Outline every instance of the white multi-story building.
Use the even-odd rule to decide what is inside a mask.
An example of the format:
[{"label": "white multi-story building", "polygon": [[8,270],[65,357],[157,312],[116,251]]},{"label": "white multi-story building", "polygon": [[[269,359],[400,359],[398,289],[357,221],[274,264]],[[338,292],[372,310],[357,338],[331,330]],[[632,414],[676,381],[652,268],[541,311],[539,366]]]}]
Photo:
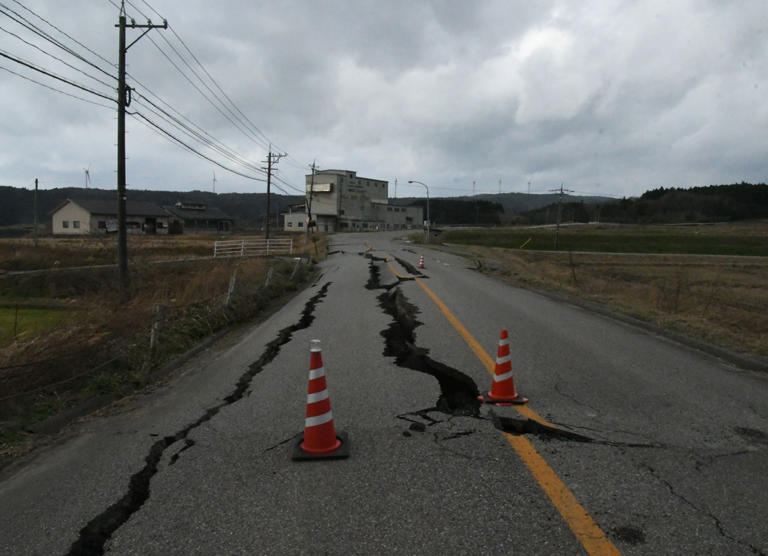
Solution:
[{"label": "white multi-story building", "polygon": [[[307,203],[317,231],[323,232],[350,231],[375,231],[409,229],[415,227],[421,227],[423,220],[423,209],[417,206],[397,206],[389,203],[387,181],[361,177],[353,171],[331,169],[317,172],[306,176],[306,187]],[[284,216],[284,230],[289,231],[304,230],[307,220],[307,204],[293,206]]]}]

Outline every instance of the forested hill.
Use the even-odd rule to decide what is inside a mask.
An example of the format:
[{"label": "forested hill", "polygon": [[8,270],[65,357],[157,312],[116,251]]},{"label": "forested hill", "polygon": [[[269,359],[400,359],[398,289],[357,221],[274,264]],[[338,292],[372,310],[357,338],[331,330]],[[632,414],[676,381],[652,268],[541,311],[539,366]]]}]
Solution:
[{"label": "forested hill", "polygon": [[660,188],[648,191],[638,199],[626,199],[602,206],[601,219],[605,221],[630,222],[688,222],[727,221],[764,218],[768,218],[768,184],[751,184],[742,182],[738,184],[722,185],[715,185],[685,189],[677,188]]},{"label": "forested hill", "polygon": [[[219,194],[201,191],[184,192],[166,191],[128,190],[128,200],[150,202],[160,205],[172,205],[179,201],[186,202],[203,203],[211,207],[217,207],[234,218],[238,227],[259,227],[263,222],[266,211],[266,193],[225,193]],[[9,187],[0,187],[0,227],[23,225],[32,225],[34,220],[33,209],[34,190]],[[38,191],[38,217],[41,224],[47,220],[50,212],[67,199],[81,199],[116,200],[116,190],[74,188],[57,188]],[[290,196],[271,194],[270,211],[272,215],[285,212],[288,205],[304,202],[304,196]]]},{"label": "forested hill", "polygon": [[[768,184],[751,184],[742,182],[738,184],[705,186],[686,189],[678,188],[659,188],[648,191],[638,198],[627,198],[601,203],[577,203],[565,197],[561,208],[562,221],[588,222],[593,221],[628,223],[671,223],[728,221],[768,218]],[[539,209],[518,214],[518,223],[529,224],[542,224],[555,222],[557,213],[557,204],[552,204]]]}]

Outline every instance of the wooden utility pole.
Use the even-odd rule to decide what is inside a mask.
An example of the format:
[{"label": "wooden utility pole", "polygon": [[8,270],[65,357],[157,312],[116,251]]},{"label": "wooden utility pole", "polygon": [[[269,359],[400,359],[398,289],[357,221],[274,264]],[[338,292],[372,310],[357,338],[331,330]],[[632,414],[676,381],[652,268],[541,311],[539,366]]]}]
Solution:
[{"label": "wooden utility pole", "polygon": [[281,158],[287,155],[284,153],[271,153],[271,147],[268,153],[268,157],[267,161],[264,161],[267,165],[266,169],[267,173],[267,189],[266,212],[265,239],[270,240],[270,200],[271,178],[273,170],[273,167]]},{"label": "wooden utility pole", "polygon": [[[152,29],[157,28],[167,29],[167,21],[164,20],[162,25],[155,25],[149,20],[144,24],[138,24],[132,19],[128,25],[123,0],[121,4],[119,23],[115,25],[119,30],[118,90],[118,119],[117,142],[117,183],[118,205],[118,265],[121,295],[124,301],[127,297],[129,281],[127,258],[126,200],[125,130],[125,108],[130,105],[130,89],[126,84],[126,54],[128,49]],[[134,28],[147,29],[135,40],[126,46],[126,28]]]},{"label": "wooden utility pole", "polygon": [[559,192],[558,202],[557,209],[557,215],[556,232],[554,242],[554,249],[558,250],[559,231],[561,220],[561,211],[562,199],[564,192],[572,192],[572,190],[563,189],[563,183],[561,183],[560,189],[549,190],[552,192]]},{"label": "wooden utility pole", "polygon": [[34,247],[38,247],[38,178],[35,178],[35,188],[33,200],[33,210],[34,214],[33,218],[34,226],[33,234],[34,240]]},{"label": "wooden utility pole", "polygon": [[313,194],[314,186],[314,180],[316,169],[316,165],[314,160],[310,168],[311,168],[312,172],[311,177],[310,189],[307,204],[307,211],[306,209],[307,217],[305,233],[305,245],[307,245],[307,241],[309,237],[309,230],[312,219],[311,210]]}]

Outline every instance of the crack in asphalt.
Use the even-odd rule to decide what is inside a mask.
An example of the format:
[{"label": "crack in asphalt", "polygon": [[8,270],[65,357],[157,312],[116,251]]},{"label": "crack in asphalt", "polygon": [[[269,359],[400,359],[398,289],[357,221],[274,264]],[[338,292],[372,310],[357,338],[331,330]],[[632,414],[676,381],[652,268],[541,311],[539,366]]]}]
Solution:
[{"label": "crack in asphalt", "polygon": [[421,324],[415,317],[419,309],[410,303],[397,285],[400,281],[389,287],[380,286],[380,274],[375,257],[370,257],[369,270],[370,275],[366,288],[371,289],[386,289],[378,298],[379,305],[386,314],[393,318],[388,328],[380,332],[385,340],[384,356],[394,356],[398,366],[428,374],[436,378],[440,386],[441,394],[436,403],[435,408],[444,413],[464,415],[478,415],[481,403],[477,400],[478,388],[474,381],[467,375],[445,364],[432,359],[428,356],[429,350],[416,346],[414,330]]},{"label": "crack in asphalt", "polygon": [[171,457],[169,464],[170,466],[176,463],[180,457],[181,453],[182,453],[195,445],[195,441],[186,437],[184,440],[185,445]]},{"label": "crack in asphalt", "polygon": [[[386,290],[378,298],[380,307],[393,319],[390,326],[380,333],[385,339],[384,356],[395,356],[395,362],[398,366],[429,374],[437,379],[441,389],[441,395],[434,407],[397,416],[402,419],[406,415],[417,415],[426,421],[427,413],[434,410],[452,415],[460,415],[489,420],[480,415],[480,408],[483,404],[477,400],[478,388],[472,378],[458,370],[428,357],[429,350],[416,346],[415,330],[421,323],[414,317],[419,311],[417,307],[411,304],[398,286],[399,281],[389,286],[380,286],[380,271],[375,262],[386,260],[369,255],[369,279],[365,288]],[[511,434],[531,434],[547,440],[553,439],[606,445],[614,447],[656,448],[661,446],[654,444],[630,443],[595,439],[574,432],[543,424],[533,420],[498,416],[490,409],[490,418],[496,428]],[[440,422],[430,418],[430,426]]]},{"label": "crack in asphalt", "polygon": [[425,278],[428,278],[419,269],[410,263],[395,256],[395,260],[408,271],[409,274]]},{"label": "crack in asphalt", "polygon": [[753,545],[747,542],[737,538],[727,533],[722,523],[718,517],[709,511],[699,507],[683,495],[677,492],[671,482],[663,477],[650,465],[643,463],[639,466],[648,470],[654,478],[664,485],[671,494],[683,502],[697,512],[711,519],[714,523],[720,535],[725,538],[741,546],[749,549],[755,554],[762,556],[766,556],[766,553],[762,551]]},{"label": "crack in asphalt", "polygon": [[119,500],[93,519],[80,530],[79,537],[70,547],[67,555],[99,555],[104,554],[106,543],[112,536],[150,497],[150,483],[157,471],[165,450],[182,439],[186,445],[171,457],[171,464],[176,462],[180,453],[194,445],[193,441],[186,438],[193,430],[210,420],[224,408],[240,400],[246,393],[254,376],[263,370],[264,366],[273,360],[278,354],[282,345],[290,341],[294,332],[308,327],[314,320],[314,310],[321,299],[325,297],[331,282],[327,282],[305,305],[298,322],[279,331],[276,338],[267,344],[265,350],[256,362],[250,365],[247,371],[240,377],[233,392],[224,398],[223,402],[205,411],[203,415],[172,435],[164,436],[152,445],[145,459],[145,466],[130,478],[128,490]]},{"label": "crack in asphalt", "polygon": [[579,400],[575,397],[562,391],[561,387],[561,383],[559,381],[554,384],[553,389],[560,395],[564,398],[569,400],[580,406],[585,407],[593,411],[596,415],[600,415],[601,412],[596,408],[586,403]]}]

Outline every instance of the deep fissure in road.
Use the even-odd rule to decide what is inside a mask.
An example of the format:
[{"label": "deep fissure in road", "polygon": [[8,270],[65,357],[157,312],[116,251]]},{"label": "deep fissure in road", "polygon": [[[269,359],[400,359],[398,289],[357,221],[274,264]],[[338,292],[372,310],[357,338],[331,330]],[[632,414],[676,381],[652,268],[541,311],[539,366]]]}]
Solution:
[{"label": "deep fissure in road", "polygon": [[239,379],[233,392],[218,405],[205,411],[203,415],[174,434],[161,438],[152,445],[145,459],[145,466],[130,478],[128,491],[123,497],[89,522],[80,532],[78,540],[71,545],[68,555],[100,555],[104,553],[104,546],[111,537],[150,497],[150,481],[157,472],[159,464],[166,449],[181,440],[185,440],[185,446],[172,457],[171,464],[175,463],[182,452],[193,446],[194,442],[187,438],[190,432],[211,419],[224,408],[240,400],[246,393],[254,377],[279,354],[282,345],[290,341],[294,332],[309,327],[315,318],[313,313],[317,305],[326,295],[331,282],[327,282],[314,296],[307,301],[298,322],[279,331],[276,338],[267,344],[265,350],[256,362],[250,365],[248,369]]},{"label": "deep fissure in road", "polygon": [[397,285],[386,287],[380,285],[378,268],[375,257],[370,257],[369,270],[370,275],[366,288],[371,289],[386,289],[378,298],[380,307],[393,319],[389,327],[380,333],[385,339],[384,356],[394,356],[396,365],[428,374],[436,378],[440,386],[441,394],[437,401],[435,408],[440,411],[452,414],[478,416],[480,403],[477,399],[478,393],[477,385],[470,377],[458,370],[430,358],[428,349],[416,347],[414,329],[421,324],[415,317],[419,310],[410,303]]},{"label": "deep fissure in road", "polygon": [[410,274],[426,278],[420,270],[409,262],[395,256],[395,260],[409,272]]}]

